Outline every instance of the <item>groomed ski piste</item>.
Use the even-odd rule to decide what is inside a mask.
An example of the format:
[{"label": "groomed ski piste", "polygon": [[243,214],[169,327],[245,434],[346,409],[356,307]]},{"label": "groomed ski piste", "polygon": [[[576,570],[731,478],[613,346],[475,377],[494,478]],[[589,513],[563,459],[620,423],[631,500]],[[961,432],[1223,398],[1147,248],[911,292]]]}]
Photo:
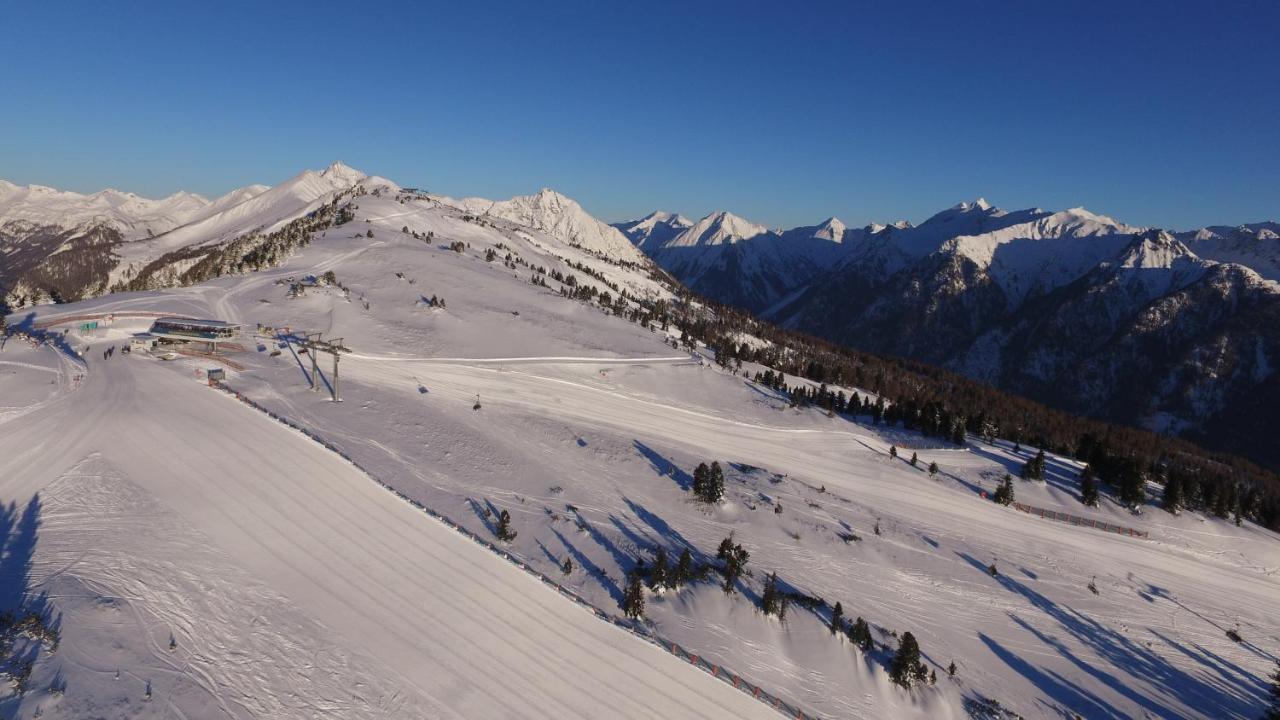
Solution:
[{"label": "groomed ski piste", "polygon": [[[751,552],[747,577],[727,596],[715,573],[678,591],[649,592],[641,631],[668,639],[819,718],[1148,717],[1252,718],[1259,714],[1280,642],[1273,609],[1280,594],[1280,543],[1264,529],[1189,513],[1173,517],[1150,504],[1135,515],[1106,496],[1098,509],[1079,504],[1075,461],[1050,457],[1047,483],[1015,481],[1018,502],[1149,533],[1144,539],[1058,522],[997,505],[981,495],[1030,456],[1001,442],[954,448],[912,433],[791,406],[777,394],[666,343],[668,337],[531,283],[528,266],[503,264],[504,254],[589,279],[566,262],[582,263],[638,294],[663,292],[645,273],[606,261],[549,233],[496,219],[474,224],[444,198],[403,198],[359,196],[355,222],[329,229],[279,268],[198,285],[22,311],[8,319],[17,328],[41,326],[51,342],[35,348],[15,336],[0,353],[0,496],[8,509],[3,588],[59,618],[60,647],[37,656],[27,693],[0,701],[5,717],[361,718],[386,717],[783,717],[771,707],[606,620],[378,485],[375,477],[618,618],[625,573],[660,548],[714,565],[716,546],[729,534]],[[215,359],[102,353],[148,328],[138,311],[219,319],[247,325],[224,386],[329,442],[356,463],[204,382]],[[906,630],[915,636],[938,683],[908,691],[889,683],[885,665]],[[308,332],[344,339],[340,403],[330,402],[331,360],[320,356],[320,392],[310,392],[310,361],[297,341]],[[784,588],[825,601],[811,609],[793,604],[784,623],[757,610],[763,579],[776,570]],[[716,459],[727,469],[726,499],[713,507],[694,500],[688,488],[694,466]],[[877,648],[865,654],[827,628],[833,603],[871,623]],[[293,297],[290,282],[332,270],[345,290],[320,283]],[[506,509],[518,534],[509,544],[495,538],[495,517]],[[57,318],[103,315],[101,328],[86,332]]]}]

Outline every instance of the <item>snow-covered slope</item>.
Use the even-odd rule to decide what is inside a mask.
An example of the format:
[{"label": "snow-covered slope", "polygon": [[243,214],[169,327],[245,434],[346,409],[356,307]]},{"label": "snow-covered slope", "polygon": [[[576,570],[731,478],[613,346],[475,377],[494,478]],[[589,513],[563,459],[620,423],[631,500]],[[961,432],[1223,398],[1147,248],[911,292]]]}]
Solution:
[{"label": "snow-covered slope", "polygon": [[251,199],[271,189],[269,185],[255,184],[233,190],[209,203],[206,207],[191,217],[187,222],[193,222],[221,212],[241,203]]},{"label": "snow-covered slope", "polygon": [[120,260],[117,271],[111,276],[113,281],[174,250],[222,242],[254,231],[269,232],[330,202],[338,196],[362,185],[368,190],[380,188],[393,192],[399,188],[384,178],[372,177],[336,161],[323,171],[308,170],[272,188],[258,192],[248,189],[233,192],[221,209],[155,238],[126,244],[118,249]]},{"label": "snow-covered slope", "polygon": [[394,192],[399,189],[388,180],[369,176],[336,162],[324,171],[307,171],[272,188],[258,185],[237,189],[213,201],[182,192],[158,202],[110,190],[86,196],[39,187],[19,187],[6,183],[0,186],[0,298],[15,307],[56,298],[71,299],[87,297],[134,283],[171,283],[217,246],[253,233],[265,234],[312,215],[338,197],[363,192]]},{"label": "snow-covered slope", "polygon": [[1221,262],[1238,264],[1248,267],[1269,280],[1280,282],[1280,222],[1262,222],[1231,227],[1223,226],[1213,226],[1194,231],[1177,233],[1176,237],[1201,257]]},{"label": "snow-covered slope", "polygon": [[682,215],[659,211],[655,211],[642,219],[612,224],[637,246],[641,248],[661,246],[689,228],[693,223]]},{"label": "snow-covered slope", "polygon": [[87,195],[36,185],[19,186],[0,180],[0,222],[23,221],[34,225],[72,227],[90,224],[106,223],[120,230],[127,239],[135,239],[165,232],[181,225],[198,216],[211,205],[210,201],[194,193],[178,192],[164,199],[154,200],[111,189]]},{"label": "snow-covered slope", "polygon": [[661,245],[656,252],[662,252],[675,248],[687,248],[716,246],[726,244],[734,244],[767,233],[769,228],[748,221],[727,211],[717,211],[703,217],[671,240]]},{"label": "snow-covered slope", "polygon": [[1129,243],[1137,229],[1121,224],[1108,217],[1094,214],[1081,207],[1038,216],[1029,221],[1008,225],[986,233],[959,235],[943,242],[937,252],[960,255],[971,260],[1004,290],[1012,303],[1018,303],[1030,293],[1040,294],[1073,281],[1095,266],[1112,258]]},{"label": "snow-covered slope", "polygon": [[[40,529],[29,537],[4,529],[11,563],[25,562],[32,586],[52,591],[62,637],[61,648],[37,669],[34,692],[2,700],[10,717],[81,718],[427,718],[530,717],[705,718],[720,714],[763,720],[777,716],[765,705],[576,606],[514,566],[400,500],[322,446],[156,362],[121,357],[92,367],[78,390],[37,410],[0,436],[0,498],[24,504],[24,521]],[[46,688],[68,686],[56,696]]]},{"label": "snow-covered slope", "polygon": [[[31,560],[24,587],[63,617],[60,651],[38,655],[30,693],[7,708],[24,717],[188,717],[757,717],[766,706],[602,621],[395,498],[315,443],[203,384],[208,358],[101,357],[148,321],[123,319],[124,311],[191,314],[345,338],[340,404],[308,390],[309,362],[280,337],[246,335],[228,386],[312,430],[397,490],[496,544],[496,519],[506,510],[518,535],[501,549],[617,616],[628,572],[662,552],[715,566],[716,546],[730,534],[750,552],[747,576],[726,596],[714,572],[677,590],[646,591],[645,625],[713,667],[730,669],[822,718],[968,718],[983,697],[1027,718],[1104,717],[1254,718],[1275,653],[1276,536],[1251,524],[1163,512],[1150,503],[1133,515],[1104,490],[1100,508],[1078,502],[1078,462],[1050,455],[1046,483],[1015,481],[1019,502],[1151,533],[1141,539],[1055,521],[995,505],[981,495],[1030,456],[1004,442],[945,445],[913,433],[790,405],[784,395],[666,345],[667,333],[626,319],[629,313],[562,295],[559,287],[651,282],[642,269],[602,260],[547,233],[403,193],[358,196],[352,222],[324,229],[279,267],[195,285],[22,311],[11,322],[114,311],[116,323],[88,336],[69,324],[68,344],[89,348],[87,369],[11,343],[0,355],[44,391],[24,394],[0,434],[0,498],[22,510],[38,491],[36,537],[14,531]],[[916,637],[938,684],[903,691],[886,678],[890,651],[907,630]],[[765,578],[775,571],[784,589],[822,601],[792,604],[784,623],[757,611]],[[726,499],[708,506],[688,490],[696,464],[716,459],[726,471]],[[834,603],[869,622],[876,646],[866,653],[827,629]],[[331,272],[339,282],[291,294],[288,281]],[[891,444],[920,454],[919,469],[888,455]],[[1198,291],[1226,266],[1217,265],[1181,293]],[[59,674],[67,683],[62,696],[47,691]],[[530,280],[571,272],[574,282]],[[322,357],[320,387],[334,381]]]},{"label": "snow-covered slope", "polygon": [[646,263],[645,255],[638,251],[619,230],[591,216],[575,201],[549,188],[544,188],[537,193],[496,202],[478,198],[466,198],[458,200],[443,197],[438,200],[475,214],[496,217],[545,232],[562,240],[615,260],[640,263]]}]

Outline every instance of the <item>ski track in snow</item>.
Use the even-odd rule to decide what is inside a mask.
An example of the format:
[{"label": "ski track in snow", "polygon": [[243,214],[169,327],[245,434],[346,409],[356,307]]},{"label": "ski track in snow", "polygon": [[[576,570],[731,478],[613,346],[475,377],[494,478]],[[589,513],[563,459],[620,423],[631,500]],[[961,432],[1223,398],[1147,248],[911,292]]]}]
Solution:
[{"label": "ski track in snow", "polygon": [[[428,716],[484,717],[705,717],[726,713],[741,717],[774,717],[773,711],[651,646],[587,614],[535,580],[447,528],[422,516],[314,443],[152,361],[124,357],[96,363],[84,388],[59,407],[40,408],[20,427],[0,439],[0,457],[10,457],[0,489],[7,498],[28,498],[40,492],[59,492],[54,482],[66,472],[65,462],[16,452],[27,445],[58,451],[60,458],[95,458],[139,488],[284,598],[289,610],[321,624],[350,651],[381,664],[367,671],[407,696],[405,707],[426,707]],[[189,662],[210,680],[187,674],[199,686],[222,688],[257,679],[247,695],[279,693],[286,676],[267,659],[247,678],[234,658],[246,649],[206,647]],[[342,717],[383,717],[387,707],[354,698],[342,705]],[[203,587],[212,597],[233,596],[249,583],[214,567],[216,581],[233,587]],[[124,568],[119,574],[94,577],[94,582],[117,591],[137,575]],[[50,522],[51,545],[75,544],[76,529]],[[144,558],[182,567],[183,556],[163,557],[163,547],[137,548]],[[189,643],[198,645],[218,630],[217,619],[198,614],[213,627],[193,628]],[[272,717],[311,717],[307,708],[278,707]],[[304,670],[304,679],[285,682],[303,692],[320,693]],[[135,597],[150,612],[166,617],[166,609],[156,601]],[[171,607],[166,620],[180,619]]]},{"label": "ski track in snow", "polygon": [[[511,552],[551,576],[564,556],[580,567],[565,584],[612,613],[619,576],[658,545],[708,553],[731,531],[751,549],[754,577],[731,599],[709,582],[675,593],[651,594],[648,615],[658,631],[827,718],[961,718],[960,696],[989,695],[1026,716],[1254,718],[1280,638],[1273,619],[1280,557],[1274,534],[1187,514],[1133,516],[1110,501],[1084,510],[1075,495],[1077,463],[1053,457],[1050,483],[1017,482],[1018,500],[1151,531],[1151,540],[1136,540],[1041,519],[979,499],[977,492],[1026,459],[1004,444],[953,448],[915,434],[789,408],[777,394],[673,351],[664,332],[651,332],[527,282],[528,269],[481,260],[489,246],[568,273],[564,258],[586,264],[639,293],[653,283],[539,233],[464,223],[449,208],[364,196],[357,227],[332,228],[280,268],[192,287],[87,301],[82,312],[138,308],[342,334],[357,352],[343,357],[345,402],[336,406],[302,390],[306,369],[289,357],[250,352],[231,386],[313,428],[405,493],[446,512],[474,532],[491,532],[481,508],[509,509],[520,532]],[[67,648],[102,648],[122,637],[97,626],[96,597],[113,598],[130,618],[118,658],[167,678],[148,707],[137,703],[136,684],[115,716],[428,717],[776,717],[768,710],[655,649],[584,612],[503,561],[411,509],[311,441],[192,381],[204,361],[121,358],[90,362],[90,379],[72,393],[65,365],[56,394],[35,400],[0,431],[0,494],[20,504],[39,490],[49,498],[34,574],[64,613]],[[895,644],[889,629],[913,631],[938,675],[953,658],[960,676],[909,694],[888,684],[879,648],[867,659],[827,633],[822,614],[795,609],[785,627],[755,611],[761,575],[774,568],[785,581],[869,619],[878,643]],[[730,463],[729,499],[717,508],[691,502],[680,477],[711,458]],[[333,270],[369,308],[323,289],[287,301],[277,281]],[[886,454],[891,444],[942,466],[938,480]],[[146,327],[139,321],[105,328],[91,352]],[[76,684],[44,717],[73,717]],[[400,232],[401,225],[437,236],[431,245]],[[448,311],[420,303],[434,293],[449,299]],[[1223,633],[1237,622],[1247,641],[1232,644]],[[440,248],[454,238],[468,242],[465,253]],[[176,652],[164,648],[170,630],[180,636]],[[102,689],[77,671],[85,690]],[[1083,589],[1096,575],[1101,595]],[[67,651],[53,662],[80,663]]]}]

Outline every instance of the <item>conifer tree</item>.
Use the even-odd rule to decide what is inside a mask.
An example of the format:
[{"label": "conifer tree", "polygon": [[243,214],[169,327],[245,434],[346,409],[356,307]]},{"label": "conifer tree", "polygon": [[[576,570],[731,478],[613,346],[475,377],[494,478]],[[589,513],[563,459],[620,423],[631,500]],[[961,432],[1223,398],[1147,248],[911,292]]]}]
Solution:
[{"label": "conifer tree", "polygon": [[567,575],[571,574],[573,570],[573,563],[571,558],[567,557],[561,566],[561,570],[562,574]]},{"label": "conifer tree", "polygon": [[957,669],[955,662],[951,661],[947,669],[948,675],[950,677],[954,677],[956,673]]},{"label": "conifer tree", "polygon": [[863,618],[859,616],[848,630],[848,635],[851,641],[864,652],[869,652],[872,648],[872,638],[869,625]]},{"label": "conifer tree", "polygon": [[716,556],[718,560],[726,560],[728,556],[732,551],[734,545],[733,540],[733,533],[731,532],[729,536],[722,540],[718,548]]},{"label": "conifer tree", "polygon": [[708,477],[708,485],[705,500],[710,503],[715,503],[720,501],[724,495],[724,475],[721,467],[717,460],[712,462]]},{"label": "conifer tree", "polygon": [[897,450],[896,445],[891,445],[889,452],[891,459],[897,459],[898,455],[898,451]]},{"label": "conifer tree", "polygon": [[733,542],[732,532],[719,546],[717,557],[724,562],[722,570],[724,577],[724,583],[722,588],[726,594],[732,594],[734,590],[734,583],[741,577],[751,554],[740,545]]},{"label": "conifer tree", "polygon": [[655,589],[668,586],[669,581],[668,559],[665,548],[659,548],[656,554],[655,559],[649,577],[649,587]]},{"label": "conifer tree", "polygon": [[1000,485],[995,492],[993,498],[995,502],[1006,506],[1014,503],[1014,490],[1011,477],[1007,472]]},{"label": "conifer tree", "polygon": [[1220,493],[1221,502],[1219,506],[1215,508],[1215,514],[1220,518],[1226,519],[1232,509],[1238,507],[1239,503],[1239,493],[1237,484],[1232,482],[1227,485],[1226,493]]},{"label": "conifer tree", "polygon": [[1146,479],[1140,466],[1132,460],[1123,466],[1119,474],[1118,493],[1120,501],[1127,505],[1137,505],[1145,501],[1145,483]]},{"label": "conifer tree", "polygon": [[916,467],[918,463],[918,457],[917,453],[913,451],[910,461],[911,467]]},{"label": "conifer tree", "polygon": [[761,609],[765,615],[772,615],[777,614],[780,606],[776,572],[767,576],[761,598]]},{"label": "conifer tree", "polygon": [[939,472],[940,468],[936,462],[931,462],[928,468],[928,471],[931,478],[934,478]]},{"label": "conifer tree", "polygon": [[1081,473],[1081,495],[1082,503],[1087,506],[1094,507],[1098,505],[1099,500],[1097,484],[1095,474],[1091,465],[1086,465]]},{"label": "conifer tree", "polygon": [[927,678],[927,668],[920,660],[920,652],[918,644],[911,632],[904,632],[901,638],[899,648],[890,665],[890,677],[892,681],[904,687],[909,688],[914,684]]},{"label": "conifer tree", "polygon": [[679,558],[674,574],[672,587],[678,587],[683,585],[691,579],[692,571],[692,556],[690,550],[686,547],[682,552]]},{"label": "conifer tree", "polygon": [[1164,510],[1174,514],[1181,510],[1184,506],[1183,484],[1180,478],[1177,474],[1167,476],[1163,492],[1161,505]]},{"label": "conifer tree", "polygon": [[1025,463],[1021,471],[1021,477],[1026,480],[1044,480],[1045,456],[1044,452],[1041,448],[1036,455]]},{"label": "conifer tree", "polygon": [[702,500],[707,494],[707,486],[710,470],[705,462],[699,464],[695,469],[693,476],[692,490],[695,496]]},{"label": "conifer tree", "polygon": [[498,538],[504,542],[509,542],[515,539],[518,533],[510,528],[511,519],[509,513],[505,508],[499,514],[498,526],[496,532]]},{"label": "conifer tree", "polygon": [[833,609],[831,622],[829,628],[832,635],[834,635],[843,629],[844,622],[843,617],[844,614],[842,605],[838,600]]},{"label": "conifer tree", "polygon": [[1277,660],[1276,669],[1270,677],[1271,681],[1270,694],[1270,702],[1269,706],[1262,716],[1260,720],[1280,720],[1280,661]]},{"label": "conifer tree", "polygon": [[643,617],[645,600],[640,574],[636,572],[631,572],[628,577],[628,583],[624,591],[623,606],[624,615],[635,620]]}]

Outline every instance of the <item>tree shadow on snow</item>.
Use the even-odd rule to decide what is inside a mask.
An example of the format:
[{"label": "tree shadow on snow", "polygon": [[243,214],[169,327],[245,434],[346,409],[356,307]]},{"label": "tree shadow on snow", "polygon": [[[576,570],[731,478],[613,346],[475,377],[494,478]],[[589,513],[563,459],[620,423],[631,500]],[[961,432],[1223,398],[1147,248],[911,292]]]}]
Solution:
[{"label": "tree shadow on snow", "polygon": [[473,498],[467,498],[467,503],[489,533],[496,535],[496,517],[498,513],[494,511],[491,504],[486,500],[484,507]]},{"label": "tree shadow on snow", "polygon": [[[42,649],[51,652],[56,648],[53,640],[60,631],[61,618],[54,615],[45,592],[36,592],[32,585],[31,572],[40,521],[41,504],[38,493],[21,510],[16,503],[0,506],[0,651],[0,669],[12,676],[29,670],[37,660]],[[15,717],[23,698],[17,692],[0,701],[0,717]]]},{"label": "tree shadow on snow", "polygon": [[657,536],[658,540],[650,539],[650,544],[656,547],[660,545],[667,548],[669,554],[674,550],[673,556],[677,557],[685,548],[689,549],[695,561],[705,561],[706,559],[695,545],[686,538],[662,518],[624,495],[623,499],[629,511],[640,521],[649,527]]},{"label": "tree shadow on snow", "polygon": [[692,476],[681,469],[677,464],[638,440],[634,440],[633,445],[637,450],[651,465],[659,475],[671,477],[681,490],[688,491],[692,488]]},{"label": "tree shadow on snow", "polygon": [[[1055,489],[1082,503],[1081,491],[1078,472],[1070,464],[1053,456],[1046,454],[1044,481],[1046,485]],[[974,454],[999,465],[1014,478],[1019,478],[1025,462],[1035,456],[1036,450],[1032,448],[1023,448],[1016,458],[1010,458],[1002,452],[995,451],[983,443],[972,443],[968,446]],[[1099,487],[1100,494],[1104,488]]]},{"label": "tree shadow on snow", "polygon": [[[1090,658],[1082,658],[1058,638],[1042,632],[1020,618],[1011,615],[1014,623],[1033,635],[1044,645],[1054,649],[1083,673],[1156,717],[1179,716],[1181,704],[1210,716],[1243,720],[1254,717],[1265,691],[1256,679],[1234,666],[1228,668],[1205,657],[1184,653],[1196,661],[1203,671],[1215,671],[1227,680],[1208,678],[1203,673],[1191,674],[1174,665],[1149,647],[1067,606],[1056,603],[1017,579],[1003,573],[992,578],[1005,589],[1022,596],[1034,608],[1044,613],[1086,649],[1127,674],[1127,679],[1106,671]],[[984,575],[988,574],[987,566],[968,554],[957,552],[958,556]],[[1062,688],[1038,683],[1038,687],[1058,699]],[[1097,714],[1095,709],[1070,706],[1090,718]],[[1149,686],[1150,692],[1146,695],[1134,689],[1140,683]],[[1043,672],[1036,677],[1022,673],[1030,679],[1043,681]],[[1076,688],[1077,702],[1082,691]]]},{"label": "tree shadow on snow", "polygon": [[[1188,606],[1167,589],[1147,583],[1147,593],[1143,593],[1140,589],[1139,594],[1149,601],[1154,603],[1156,598],[1162,599],[1176,605],[1181,609],[1195,616],[1225,635],[1228,628]],[[1251,642],[1247,638],[1237,642],[1238,645],[1270,663],[1280,662],[1280,658],[1264,650]],[[1138,579],[1131,572],[1129,578],[1132,582]]]},{"label": "tree shadow on snow", "polygon": [[1087,718],[1117,718],[1124,717],[1109,709],[1108,704],[1100,698],[1066,680],[1053,671],[1043,670],[1031,664],[983,633],[979,633],[979,638],[994,655],[1001,660],[1011,669],[1021,675],[1061,707],[1046,704],[1046,708],[1065,718],[1072,718],[1072,713],[1062,709],[1066,708]]},{"label": "tree shadow on snow", "polygon": [[1217,678],[1211,682],[1234,696],[1246,702],[1253,701],[1262,704],[1270,691],[1268,684],[1260,677],[1256,676],[1237,665],[1196,643],[1192,643],[1188,646],[1178,642],[1149,627],[1148,632],[1188,659],[1212,672]]},{"label": "tree shadow on snow", "polygon": [[564,561],[560,558],[557,558],[545,545],[541,540],[536,540],[537,545],[548,561],[557,566],[562,565]]},{"label": "tree shadow on snow", "polygon": [[[8,325],[12,331],[20,331],[40,341],[49,343],[65,354],[72,357],[79,357],[78,353],[66,340],[65,335],[61,332],[39,329],[35,325],[37,319],[35,313],[29,312],[22,319],[15,323]],[[88,358],[83,358],[86,363]]]},{"label": "tree shadow on snow", "polygon": [[581,552],[571,543],[567,540],[559,530],[553,529],[552,532],[564,547],[576,566],[598,581],[616,603],[621,607],[623,600],[623,593],[617,582],[587,556]]},{"label": "tree shadow on snow", "polygon": [[628,571],[635,565],[636,559],[633,554],[628,553],[619,548],[615,542],[583,517],[575,509],[574,514],[577,527],[588,535],[590,539],[610,554],[618,568],[624,573]]}]

